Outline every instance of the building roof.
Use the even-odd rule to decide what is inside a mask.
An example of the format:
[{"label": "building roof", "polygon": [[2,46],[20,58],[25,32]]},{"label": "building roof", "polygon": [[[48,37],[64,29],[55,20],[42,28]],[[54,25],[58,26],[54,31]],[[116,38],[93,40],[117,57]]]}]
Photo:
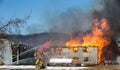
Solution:
[{"label": "building roof", "polygon": [[6,40],[12,41],[19,44],[23,44],[24,45],[33,47],[38,46],[50,40],[52,40],[52,45],[63,45],[68,39],[69,41],[69,36],[67,34],[59,33],[38,33],[40,34],[36,34],[24,35],[6,35],[8,34],[3,35],[4,37],[2,38],[8,39]]}]

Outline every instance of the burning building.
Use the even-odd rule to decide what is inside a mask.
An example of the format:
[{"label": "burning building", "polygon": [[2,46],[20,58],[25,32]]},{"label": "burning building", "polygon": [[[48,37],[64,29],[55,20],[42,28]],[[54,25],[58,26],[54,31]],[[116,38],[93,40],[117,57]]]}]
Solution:
[{"label": "burning building", "polygon": [[[112,61],[117,60],[118,63],[120,61],[118,61],[119,59],[120,51],[118,46],[119,46],[119,41],[117,41],[118,45],[117,46],[116,41],[117,40],[114,40],[116,36],[117,35],[119,34],[120,26],[119,15],[120,15],[119,11],[120,4],[119,6],[120,1],[116,0],[117,1],[111,0],[108,2],[109,0],[105,0],[103,5],[104,7],[103,9],[99,11],[97,10],[93,10],[93,14],[89,15],[88,13],[86,16],[85,12],[84,14],[79,11],[79,9],[70,9],[66,12],[62,13],[63,14],[59,16],[61,17],[58,17],[51,21],[53,23],[53,27],[50,29],[49,33],[45,33],[28,35],[14,35],[0,34],[0,38],[3,38],[9,42],[10,49],[13,49],[10,51],[11,56],[10,56],[11,61],[10,60],[10,64],[13,60],[15,64],[17,63],[15,61],[18,61],[19,60],[18,64],[26,64],[26,63],[30,64],[34,64],[35,62],[34,56],[33,55],[36,51],[36,50],[42,53],[43,52],[45,47],[46,49],[50,48],[49,52],[51,53],[50,55],[55,57],[62,56],[59,54],[63,54],[64,51],[69,51],[65,53],[64,54],[66,54],[65,57],[68,57],[67,53],[68,55],[70,52],[73,56],[75,54],[78,56],[69,57],[72,58],[78,59],[82,59],[85,57],[80,56],[80,54],[83,55],[83,52],[79,50],[87,46],[89,48],[96,48],[97,46],[97,49],[93,50],[95,53],[95,57],[96,55],[99,56],[95,58],[95,64],[97,59],[98,64],[107,60],[107,61],[112,60]],[[52,53],[52,49],[58,49],[56,48],[60,46],[64,46],[62,49],[62,53],[57,54]],[[89,18],[91,22],[90,23],[92,24],[87,24],[85,23],[89,23],[88,17],[87,19],[85,18],[89,16],[88,15],[90,16]],[[90,59],[94,57],[91,56],[92,53],[90,55]],[[87,57],[84,59],[88,60],[89,58]],[[80,16],[82,16],[82,21]],[[34,62],[29,62],[32,60]],[[67,26],[66,23],[69,23]],[[89,26],[86,25],[91,25],[91,27]],[[83,28],[86,27],[86,29]],[[52,45],[53,46],[55,47],[53,48]],[[60,47],[59,50],[61,50]],[[54,51],[58,52],[57,51],[57,50]],[[14,57],[11,58],[11,57],[12,56]],[[114,12],[112,11],[115,10]],[[58,22],[58,27],[57,25]],[[84,25],[86,26],[81,26]],[[54,33],[57,32],[59,33]],[[88,27],[88,31],[87,29]],[[87,53],[86,55],[88,55]],[[15,43],[12,43],[13,42]],[[77,48],[74,48],[75,47]],[[54,56],[55,55],[57,56]]]},{"label": "burning building", "polygon": [[56,47],[52,47],[49,49],[50,50],[42,53],[46,55],[44,56],[49,60],[45,62],[49,64],[47,65],[57,65],[61,64],[62,67],[62,64],[67,64],[69,67],[69,65],[74,66],[78,66],[76,65],[80,66],[84,64],[85,65],[94,65],[98,64],[98,50],[97,52],[98,48],[97,47],[93,47],[89,46],[90,47],[86,46],[80,46],[76,47],[78,46],[73,47],[70,49],[65,46],[60,46]]},{"label": "burning building", "polygon": [[[69,58],[75,59],[73,58],[77,59],[79,63],[79,60],[84,61],[85,58],[85,61],[89,61],[88,65],[89,64],[93,62],[95,65],[96,63],[100,64],[100,63],[105,61],[106,60],[116,60],[117,58],[118,55],[114,53],[118,52],[117,47],[113,44],[116,44],[111,40],[112,34],[111,29],[108,23],[107,19],[103,18],[101,20],[99,19],[94,19],[93,22],[91,30],[87,32],[83,33],[80,36],[70,35],[59,33],[43,33],[39,34],[25,35],[14,35],[0,34],[1,38],[3,38],[11,42],[10,46],[12,49],[12,54],[11,52],[12,60],[12,64],[35,64],[35,59],[33,55],[34,55],[35,50],[39,51],[41,53],[45,51],[45,49],[51,48],[50,49],[51,51],[47,52],[52,54],[48,54],[55,57],[57,57],[62,56],[62,58],[64,53],[65,55],[63,56],[67,57],[71,57]],[[64,48],[62,47],[62,52],[58,54],[54,54],[58,52],[52,48],[52,46],[53,46],[57,47],[55,49],[59,46],[64,46]],[[93,52],[89,52],[85,54],[81,51],[84,51],[80,49],[82,49],[86,48],[86,47],[91,50],[91,48]],[[74,55],[76,56],[67,56],[71,54],[70,53]],[[95,55],[95,59],[91,56],[94,54]],[[56,51],[55,53],[52,53],[52,51]],[[113,58],[114,55],[116,58]],[[114,50],[114,51],[112,50],[113,48]],[[67,51],[66,52],[66,53],[63,52]],[[95,60],[90,60],[93,59]],[[116,47],[116,51],[115,49]],[[72,48],[72,52],[71,50]],[[52,58],[51,56],[50,58]],[[12,43],[13,42],[15,43]],[[75,47],[77,48],[74,48]],[[57,56],[54,56],[55,55]],[[84,57],[85,56],[87,57]]]},{"label": "burning building", "polygon": [[[97,46],[98,50],[97,49],[93,51],[95,54],[96,50],[98,53],[95,55],[98,55],[97,58],[93,59],[96,60],[96,59],[98,60],[96,64],[101,64],[99,63],[105,62],[109,64],[109,62],[114,64],[118,63],[116,61],[118,56],[119,55],[115,53],[120,51],[117,50],[117,46],[115,42],[111,39],[112,35],[111,33],[112,33],[109,25],[107,19],[104,18],[100,20],[99,19],[95,19],[93,20],[93,24],[91,30],[88,32],[87,32],[81,36],[80,37],[78,36],[76,37],[73,35],[70,40],[66,41],[65,46],[66,44],[66,46],[69,50],[72,49],[74,51],[78,51],[77,48],[83,47],[85,48],[86,46],[89,47],[89,46],[95,48],[93,47]],[[79,57],[81,56],[84,58],[84,56],[82,56],[82,53],[82,52],[77,53],[81,55],[79,55],[77,56]],[[68,52],[64,54],[67,54],[71,52],[68,51]],[[75,53],[71,53],[72,56],[72,54],[75,55]],[[87,58],[85,58],[85,59],[89,59]],[[55,51],[54,53],[55,56]],[[90,56],[91,58],[91,55],[89,55]],[[75,46],[76,48],[74,48]],[[54,51],[56,50],[52,50]],[[88,53],[90,54],[90,52]],[[55,57],[57,57],[56,55]],[[82,59],[81,57],[80,59]],[[92,63],[91,61],[90,63]],[[113,49],[115,50],[112,50]]]},{"label": "burning building", "polygon": [[73,38],[65,44],[67,45],[65,46],[68,46],[68,48],[71,48],[71,46],[97,46],[98,48],[98,61],[99,63],[103,61],[105,58],[106,57],[102,57],[102,49],[110,43],[110,28],[106,19],[102,19],[100,22],[98,19],[95,19],[93,22],[93,26],[91,30],[91,32],[87,33],[82,37],[78,38],[80,37],[74,38]]}]

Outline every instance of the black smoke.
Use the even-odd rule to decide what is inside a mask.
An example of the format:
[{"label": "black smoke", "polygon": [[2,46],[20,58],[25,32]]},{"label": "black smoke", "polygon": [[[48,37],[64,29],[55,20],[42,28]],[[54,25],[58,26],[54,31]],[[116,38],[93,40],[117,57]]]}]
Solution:
[{"label": "black smoke", "polygon": [[102,0],[102,3],[104,7],[102,11],[94,11],[93,15],[94,14],[93,16],[96,18],[96,17],[100,19],[102,18],[106,18],[107,19],[111,29],[111,43],[107,46],[103,48],[103,54],[102,54],[105,59],[108,60],[116,60],[117,56],[119,56],[120,54],[120,52],[117,44],[116,41],[117,38],[115,37],[119,36],[120,32],[120,0]]},{"label": "black smoke", "polygon": [[103,0],[104,2],[104,8],[101,14],[103,18],[104,16],[107,20],[108,19],[111,29],[113,33],[112,33],[114,37],[118,35],[120,32],[120,0]]}]

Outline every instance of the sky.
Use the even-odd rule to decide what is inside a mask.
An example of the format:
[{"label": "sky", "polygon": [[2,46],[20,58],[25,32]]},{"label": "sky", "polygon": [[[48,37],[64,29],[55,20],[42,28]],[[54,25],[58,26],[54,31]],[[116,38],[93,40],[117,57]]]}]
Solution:
[{"label": "sky", "polygon": [[[32,17],[28,20],[26,25],[24,25],[24,29],[23,27],[22,31],[23,29],[22,34],[27,34],[38,33],[47,32],[49,29],[49,25],[48,25],[49,23],[46,24],[45,22],[47,18],[48,17],[52,16],[54,14],[60,14],[60,13],[65,11],[69,8],[79,7],[82,10],[80,11],[87,12],[94,6],[94,4],[95,0],[0,0],[0,18],[9,19],[13,17],[23,18],[24,16],[29,15]],[[32,30],[28,30],[30,29],[32,28]]]}]

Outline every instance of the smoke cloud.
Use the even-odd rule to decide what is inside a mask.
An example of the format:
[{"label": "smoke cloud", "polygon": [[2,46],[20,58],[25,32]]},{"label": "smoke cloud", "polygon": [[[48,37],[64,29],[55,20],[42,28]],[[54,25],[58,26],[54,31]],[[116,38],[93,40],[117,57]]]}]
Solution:
[{"label": "smoke cloud", "polygon": [[[51,8],[46,10],[46,12],[44,9],[44,13],[41,15],[39,15],[43,17],[39,20],[32,23],[32,25],[30,25],[26,28],[26,32],[30,34],[36,33],[49,32],[55,32],[62,33],[73,34],[79,32],[77,33],[81,32],[85,32],[91,29],[93,18],[93,12],[96,11],[102,11],[104,7],[101,2],[101,0],[88,0],[86,1],[81,1],[80,5],[75,5],[65,6],[63,7],[61,3],[60,4],[59,6],[56,5],[48,8]],[[83,2],[85,2],[85,5],[81,5],[82,3]],[[67,2],[69,3],[68,0]],[[86,3],[89,2],[91,3]],[[58,7],[55,7],[56,6]]]},{"label": "smoke cloud", "polygon": [[103,48],[103,54],[102,55],[104,56],[106,60],[115,60],[116,58],[116,57],[120,55],[119,48],[118,48],[116,43],[117,35],[119,38],[120,30],[120,0],[101,0],[101,2],[104,8],[102,9],[104,10],[99,11],[95,11],[94,10],[93,15],[96,19],[96,17],[100,19],[102,18],[106,18],[107,19],[111,29],[112,35],[111,39],[111,43],[107,46]]},{"label": "smoke cloud", "polygon": [[93,12],[96,11],[100,12],[102,11],[104,7],[102,3],[100,2],[102,1],[93,1],[96,2],[92,5],[94,6],[91,6],[89,10],[87,8],[84,12],[81,8],[77,7],[68,8],[66,11],[60,12],[62,13],[55,15],[57,14],[53,14],[52,17],[48,18],[46,19],[48,19],[46,23],[48,23],[49,28],[49,32],[57,32],[62,33],[73,34],[81,32],[85,32],[91,29],[92,24],[93,20]]},{"label": "smoke cloud", "polygon": [[74,32],[83,31],[84,32],[90,29],[91,27],[91,19],[90,15],[92,14],[88,14],[87,12],[87,14],[82,12],[79,8],[69,8],[68,10],[55,17],[48,21],[50,24],[50,32],[59,32],[66,33],[70,34]]},{"label": "smoke cloud", "polygon": [[56,16],[57,15],[52,15],[55,16],[55,17],[50,18],[48,21],[50,28],[50,32],[59,32],[71,34],[72,33],[81,31],[84,32],[90,29],[92,24],[91,24],[93,20],[93,18],[99,18],[97,19],[105,18],[107,19],[111,28],[111,31],[114,33],[112,33],[114,37],[120,33],[120,0],[97,0],[99,1],[95,1],[94,8],[92,5],[91,8],[88,12],[84,12],[79,8],[70,8]]},{"label": "smoke cloud", "polygon": [[120,33],[120,0],[102,0],[103,6],[104,4],[104,8],[100,13],[99,11],[99,16],[97,17],[103,17],[107,19],[108,20],[111,27],[111,29],[113,33],[114,37]]},{"label": "smoke cloud", "polygon": [[[84,11],[80,8],[78,7],[80,6],[71,7],[67,8],[61,12],[60,12],[56,14],[56,12],[49,10],[46,14],[48,14],[44,19],[44,14],[43,17],[43,22],[40,23],[42,24],[37,24],[39,21],[36,22],[36,24],[28,26],[27,30],[26,31],[31,34],[32,33],[47,32],[45,31],[49,32],[53,32],[64,33],[72,34],[76,32],[85,32],[89,30],[91,28],[92,24],[91,24],[93,20],[93,18],[99,18],[97,19],[106,18],[109,22],[110,26],[113,33],[114,37],[119,34],[120,30],[120,12],[119,14],[120,10],[120,0],[92,0],[94,2],[93,6],[90,6],[90,9],[85,11]],[[53,13],[52,16],[49,16],[49,14],[50,14]]]}]

